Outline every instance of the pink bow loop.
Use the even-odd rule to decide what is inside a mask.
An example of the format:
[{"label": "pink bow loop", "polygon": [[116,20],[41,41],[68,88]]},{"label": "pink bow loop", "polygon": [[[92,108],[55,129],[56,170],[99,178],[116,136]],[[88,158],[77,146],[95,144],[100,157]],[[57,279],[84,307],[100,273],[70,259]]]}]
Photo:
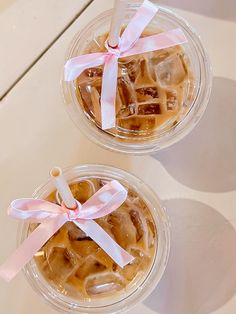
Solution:
[{"label": "pink bow loop", "polygon": [[108,184],[105,185],[98,191],[89,199],[82,205],[82,209],[80,213],[78,218],[83,219],[96,219],[107,215],[111,213],[116,209],[121,206],[124,201],[127,197],[127,192],[121,184],[117,181],[113,180]]},{"label": "pink bow loop", "polygon": [[18,199],[12,202],[8,210],[8,214],[13,217],[24,221],[41,223],[28,237],[21,245],[7,260],[0,268],[0,276],[7,281],[13,279],[18,272],[24,267],[41,248],[67,221],[71,221],[75,224],[98,244],[120,267],[123,267],[135,259],[121,247],[93,220],[108,215],[121,206],[127,196],[127,192],[123,186],[118,182],[114,180],[106,184],[82,205],[78,201],[76,210],[67,209],[63,203],[62,206],[42,200],[36,199]]},{"label": "pink bow loop", "polygon": [[30,198],[23,198],[21,199],[17,199],[11,202],[11,203],[8,209],[8,215],[14,218],[21,220],[28,221],[32,222],[32,219],[36,222],[40,223],[47,219],[57,217],[58,215],[63,213],[62,207],[52,203],[43,200]]},{"label": "pink bow loop", "polygon": [[146,26],[147,26],[158,11],[158,7],[149,1],[145,0],[127,26],[122,35],[119,42],[118,47],[114,48],[110,47],[105,42],[105,47],[107,48],[107,52],[101,53],[95,53],[82,55],[68,60],[65,66],[65,81],[70,81],[75,79],[87,68],[99,66],[104,64],[101,97],[101,111],[102,129],[109,129],[115,127],[116,123],[116,94],[118,70],[118,58],[134,55],[167,48],[186,43],[187,41],[186,37],[181,29],[176,29],[154,35],[141,38],[140,37]]}]

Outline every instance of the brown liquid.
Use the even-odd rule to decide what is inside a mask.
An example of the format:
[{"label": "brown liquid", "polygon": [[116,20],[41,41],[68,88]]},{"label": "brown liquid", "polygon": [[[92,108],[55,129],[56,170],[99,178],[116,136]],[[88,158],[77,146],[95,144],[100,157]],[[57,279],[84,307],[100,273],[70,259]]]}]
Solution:
[{"label": "brown liquid", "polygon": [[[92,240],[72,222],[66,223],[42,248],[35,256],[35,259],[38,267],[46,279],[58,290],[64,294],[81,299],[101,297],[116,293],[126,289],[146,275],[152,264],[157,244],[157,233],[153,219],[147,206],[144,201],[140,198],[136,192],[129,188],[127,200],[114,212],[102,218],[96,219],[96,221],[117,243],[135,257],[134,261],[126,266],[122,269]],[[95,193],[106,182],[97,178],[93,178],[71,184],[70,186],[74,196],[77,200],[83,203]],[[60,199],[54,191],[47,199],[52,202],[60,202]],[[31,230],[35,228],[35,225],[31,225]]]},{"label": "brown liquid", "polygon": [[[116,128],[109,130],[110,134],[124,136],[147,136],[160,129],[167,126],[171,127],[177,123],[182,114],[186,112],[187,108],[190,104],[193,96],[193,80],[188,61],[181,46],[176,46],[171,48],[119,59],[118,82],[116,100]],[[85,113],[89,119],[93,120],[100,129],[101,125],[101,113],[100,98],[103,70],[103,66],[85,70],[79,77],[76,82],[77,96],[79,102],[83,107]],[[84,53],[98,52],[107,51],[104,47],[104,43],[107,38],[107,33],[92,41]],[[144,37],[152,33],[146,32],[141,36]]]}]

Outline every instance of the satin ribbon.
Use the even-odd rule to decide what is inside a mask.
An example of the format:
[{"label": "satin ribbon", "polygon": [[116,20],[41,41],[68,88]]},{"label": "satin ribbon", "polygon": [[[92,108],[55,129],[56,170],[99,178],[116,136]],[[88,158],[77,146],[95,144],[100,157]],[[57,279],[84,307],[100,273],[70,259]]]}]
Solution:
[{"label": "satin ribbon", "polygon": [[123,267],[135,259],[121,247],[93,220],[107,215],[111,213],[119,207],[125,200],[127,196],[127,192],[119,182],[114,180],[104,186],[82,205],[77,201],[78,206],[76,210],[70,210],[62,204],[62,206],[42,200],[32,199],[18,199],[13,201],[8,209],[8,214],[12,217],[28,222],[41,223],[5,262],[0,268],[0,276],[7,281],[12,280],[17,274],[33,257],[41,248],[66,222],[70,221],[74,223],[101,247],[120,267]]},{"label": "satin ribbon", "polygon": [[101,111],[102,129],[107,129],[115,127],[116,114],[116,110],[115,106],[116,100],[117,76],[118,72],[118,58],[127,57],[133,55],[168,48],[188,42],[182,30],[178,28],[158,34],[141,38],[139,39],[143,31],[158,11],[157,7],[149,1],[145,0],[127,26],[122,35],[117,48],[111,48],[106,42],[105,46],[108,52],[100,53],[94,53],[78,56],[67,61],[64,68],[64,77],[65,81],[70,81],[74,80],[86,69],[92,67],[96,67],[104,64],[101,97]]}]

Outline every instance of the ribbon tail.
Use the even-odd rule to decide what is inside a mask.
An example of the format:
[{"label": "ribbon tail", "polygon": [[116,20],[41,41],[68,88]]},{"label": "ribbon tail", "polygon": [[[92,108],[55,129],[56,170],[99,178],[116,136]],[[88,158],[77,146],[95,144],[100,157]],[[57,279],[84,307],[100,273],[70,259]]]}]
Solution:
[{"label": "ribbon tail", "polygon": [[138,39],[141,35],[145,28],[150,22],[158,11],[158,7],[154,4],[151,2],[147,0],[145,0],[127,26],[123,33],[121,37],[121,51],[125,51],[131,47]]},{"label": "ribbon tail", "polygon": [[103,76],[101,96],[101,108],[102,128],[103,130],[108,129],[115,127],[116,123],[116,91],[117,85],[118,63],[118,58],[114,55],[108,55],[105,62]]},{"label": "ribbon tail", "polygon": [[39,225],[28,237],[17,249],[0,267],[0,275],[4,280],[8,282],[12,280],[20,271],[33,257],[55,232],[60,229],[61,226],[67,221],[67,217],[64,215],[60,215],[57,217],[49,220]]},{"label": "ribbon tail", "polygon": [[73,222],[80,228],[102,248],[119,266],[123,268],[125,266],[134,260],[134,257],[129,254],[110,237],[95,221],[91,220],[79,220],[79,219]]},{"label": "ribbon tail", "polygon": [[137,54],[164,49],[178,45],[179,45],[183,44],[187,42],[187,39],[183,31],[179,28],[164,32],[158,34],[145,37],[138,40],[133,47],[121,54],[121,57],[126,57]]},{"label": "ribbon tail", "polygon": [[67,81],[72,81],[76,79],[82,72],[88,68],[92,67],[96,67],[100,65],[105,64],[104,63],[106,59],[107,53],[91,53],[93,54],[88,54],[79,56],[68,60],[65,65],[64,68],[64,80]]}]

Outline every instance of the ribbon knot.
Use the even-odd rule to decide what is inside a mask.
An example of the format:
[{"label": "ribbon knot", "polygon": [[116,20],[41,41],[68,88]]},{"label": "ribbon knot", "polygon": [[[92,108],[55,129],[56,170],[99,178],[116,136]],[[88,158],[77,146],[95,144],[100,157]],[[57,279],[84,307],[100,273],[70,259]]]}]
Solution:
[{"label": "ribbon knot", "polygon": [[79,218],[79,211],[80,211],[82,206],[81,205],[77,200],[77,208],[73,210],[66,208],[64,204],[60,205],[64,208],[63,209],[65,208],[66,211],[68,216],[68,220],[72,222]]},{"label": "ribbon knot", "polygon": [[127,196],[127,192],[119,182],[114,180],[105,185],[82,205],[78,201],[76,210],[67,209],[64,204],[60,205],[37,199],[19,199],[12,202],[8,210],[8,214],[13,217],[22,220],[30,222],[39,223],[39,225],[28,237],[21,245],[7,260],[0,268],[0,276],[7,281],[10,281],[33,257],[43,246],[66,222],[71,221],[100,246],[120,267],[123,267],[132,261],[134,258],[114,241],[94,220],[110,214],[119,207],[125,200]]},{"label": "ribbon knot", "polygon": [[65,81],[71,81],[76,79],[85,69],[98,66],[104,64],[102,85],[101,94],[101,115],[102,129],[109,129],[115,127],[116,123],[116,93],[118,69],[118,58],[134,55],[167,48],[182,44],[188,42],[182,30],[178,28],[158,34],[140,38],[141,35],[145,28],[156,14],[158,10],[157,6],[147,0],[145,0],[127,26],[122,34],[117,48],[112,48],[106,43],[107,52],[98,53],[94,53],[78,56],[67,61],[64,70]]},{"label": "ribbon knot", "polygon": [[109,55],[116,56],[118,58],[120,57],[121,53],[119,45],[120,45],[120,41],[119,39],[119,43],[117,47],[113,47],[109,46],[108,41],[106,41],[104,45],[105,45],[105,47],[107,50],[109,54]]}]

